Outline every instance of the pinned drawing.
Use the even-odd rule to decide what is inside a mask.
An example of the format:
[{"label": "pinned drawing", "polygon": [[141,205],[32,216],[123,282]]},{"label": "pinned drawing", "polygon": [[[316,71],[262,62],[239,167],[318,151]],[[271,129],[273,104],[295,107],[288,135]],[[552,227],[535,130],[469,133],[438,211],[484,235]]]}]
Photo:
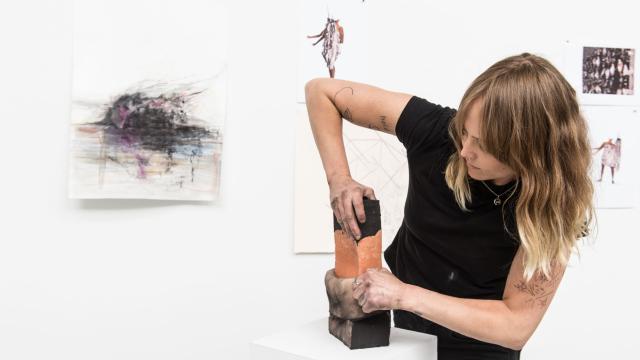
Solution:
[{"label": "pinned drawing", "polygon": [[383,235],[383,242],[385,246],[390,244],[401,224],[404,216],[404,208],[408,187],[408,167],[406,149],[395,136],[378,131],[374,131],[358,127],[348,122],[342,126],[347,129],[343,136],[347,158],[354,179],[373,188],[377,198],[382,201],[381,211]]},{"label": "pinned drawing", "polygon": [[[218,198],[226,104],[226,63],[227,19],[225,6],[194,1],[169,2],[149,13],[146,4],[119,1],[121,6],[114,6],[113,1],[92,0],[75,3],[73,89],[70,133],[69,196],[73,198],[132,198],[182,200],[214,200]],[[110,22],[114,17],[120,20],[116,28]],[[126,13],[118,10],[127,7]]]},{"label": "pinned drawing", "polygon": [[640,168],[633,159],[637,159],[640,144],[635,136],[639,129],[640,113],[638,108],[621,107],[584,106],[582,112],[588,122],[592,155],[592,164],[591,175],[595,192],[595,204],[597,208],[628,208],[635,207],[637,190],[636,181],[640,175]]},{"label": "pinned drawing", "polygon": [[634,71],[635,53],[634,49],[626,48],[608,48],[584,47],[583,50],[582,89],[582,93],[622,95],[634,95],[634,82],[633,75]]},{"label": "pinned drawing", "polygon": [[360,0],[325,0],[321,1],[300,1],[300,7],[301,11],[298,36],[299,45],[298,78],[298,85],[297,102],[304,103],[304,86],[306,82],[314,78],[323,77],[337,78],[363,82],[370,81],[368,67],[371,57],[369,46],[371,42],[368,21],[368,5]]},{"label": "pinned drawing", "polygon": [[[104,104],[74,103],[75,113],[82,113],[79,108],[90,111],[87,117],[88,122],[72,124],[72,152],[74,192],[84,192],[84,196],[111,195],[106,197],[127,197],[174,198],[187,193],[193,195],[198,194],[215,193],[217,189],[222,141],[222,135],[220,129],[193,115],[192,110],[199,97],[205,96],[206,90],[195,90],[186,84],[172,89],[162,85],[152,85],[116,95],[112,101]],[[113,193],[119,186],[121,194]],[[91,115],[98,118],[90,122]]]},{"label": "pinned drawing", "polygon": [[615,184],[615,173],[620,170],[621,154],[622,139],[619,137],[617,137],[614,143],[610,137],[599,146],[600,147],[595,148],[595,153],[602,151],[602,155],[600,165],[600,177],[595,181],[602,182],[605,174],[605,168],[610,171],[610,178],[611,184]]},{"label": "pinned drawing", "polygon": [[[408,186],[408,168],[405,148],[394,136],[384,133],[360,127],[345,121],[343,125],[343,140],[351,174],[355,180],[373,188],[377,198],[382,205],[381,210],[382,243],[385,248],[391,243],[403,219],[404,207]],[[300,104],[297,112],[295,157],[294,248],[295,253],[330,253],[334,251],[332,227],[332,209],[329,202],[329,191],[321,160],[314,142],[305,105]]]},{"label": "pinned drawing", "polygon": [[567,41],[564,48],[564,75],[574,88],[581,104],[590,105],[640,105],[639,95],[635,85],[637,81],[636,66],[636,49],[638,44],[628,44],[621,46],[617,44],[605,44],[598,46]]},{"label": "pinned drawing", "polygon": [[335,66],[340,50],[341,45],[344,41],[344,28],[339,24],[339,20],[328,18],[323,30],[318,35],[308,36],[308,38],[318,38],[318,40],[312,45],[315,46],[322,41],[322,56],[325,61],[331,78],[335,78]]}]

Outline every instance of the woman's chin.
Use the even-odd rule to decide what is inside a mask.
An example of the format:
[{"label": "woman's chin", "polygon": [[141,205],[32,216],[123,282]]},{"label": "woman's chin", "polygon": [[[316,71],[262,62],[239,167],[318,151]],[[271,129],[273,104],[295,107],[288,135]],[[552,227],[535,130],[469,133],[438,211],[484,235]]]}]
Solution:
[{"label": "woman's chin", "polygon": [[484,180],[480,175],[476,169],[469,167],[467,167],[467,172],[468,176],[475,180]]}]

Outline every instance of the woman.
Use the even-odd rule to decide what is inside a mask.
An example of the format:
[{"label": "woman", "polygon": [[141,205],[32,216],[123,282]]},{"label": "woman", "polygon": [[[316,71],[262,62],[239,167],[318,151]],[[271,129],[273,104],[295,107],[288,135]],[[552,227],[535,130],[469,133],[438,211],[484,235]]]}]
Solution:
[{"label": "woman", "polygon": [[464,95],[457,111],[408,94],[392,92],[357,83],[332,79],[315,79],[306,84],[307,105],[311,125],[329,185],[332,208],[343,229],[354,238],[361,237],[356,221],[365,222],[361,198],[375,198],[374,190],[351,179],[342,140],[341,117],[358,125],[396,135],[406,148],[409,166],[409,186],[403,222],[393,242],[384,252],[385,259],[391,270],[371,269],[354,280],[353,293],[366,312],[392,308],[395,326],[437,335],[439,359],[489,358],[494,359],[518,359],[520,351],[539,324],[555,293],[577,240],[589,230],[593,212],[592,197],[593,189],[589,176],[591,157],[586,124],[580,113],[575,92],[559,72],[546,59],[525,53],[499,61],[475,79]]}]

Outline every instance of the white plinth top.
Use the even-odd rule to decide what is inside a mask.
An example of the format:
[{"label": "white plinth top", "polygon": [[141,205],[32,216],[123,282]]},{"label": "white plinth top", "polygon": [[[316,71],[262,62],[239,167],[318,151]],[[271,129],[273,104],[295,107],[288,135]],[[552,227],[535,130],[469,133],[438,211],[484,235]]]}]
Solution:
[{"label": "white plinth top", "polygon": [[391,327],[389,346],[372,348],[351,350],[339,340],[328,332],[328,318],[323,318],[289,330],[261,338],[251,343],[251,360],[258,360],[380,360],[384,359],[423,360],[437,360],[437,337],[432,335]]}]

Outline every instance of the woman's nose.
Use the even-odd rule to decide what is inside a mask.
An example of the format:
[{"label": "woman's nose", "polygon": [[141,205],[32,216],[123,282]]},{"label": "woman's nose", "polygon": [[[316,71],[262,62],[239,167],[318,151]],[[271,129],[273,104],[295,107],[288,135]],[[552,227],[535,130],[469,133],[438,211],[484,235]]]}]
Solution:
[{"label": "woman's nose", "polygon": [[463,158],[467,159],[471,159],[474,152],[470,151],[470,147],[468,141],[463,141],[462,144],[462,148],[460,152],[460,154]]}]

